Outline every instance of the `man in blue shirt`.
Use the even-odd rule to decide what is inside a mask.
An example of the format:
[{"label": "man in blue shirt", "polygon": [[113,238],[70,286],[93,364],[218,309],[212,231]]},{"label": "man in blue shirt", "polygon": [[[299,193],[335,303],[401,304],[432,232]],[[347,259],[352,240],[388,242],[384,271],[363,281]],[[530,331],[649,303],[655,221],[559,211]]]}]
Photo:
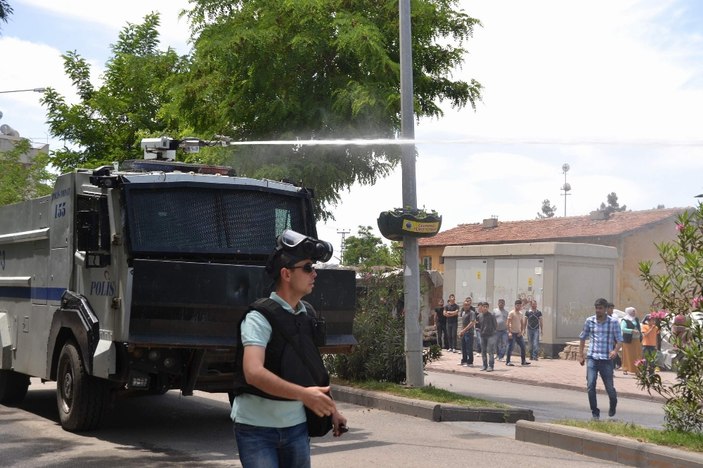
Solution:
[{"label": "man in blue shirt", "polygon": [[[595,301],[595,315],[588,317],[585,322],[583,330],[580,335],[579,356],[579,362],[582,367],[587,358],[587,387],[590,407],[594,421],[600,419],[600,411],[597,405],[596,390],[596,380],[599,373],[609,396],[609,417],[613,417],[616,413],[617,395],[613,382],[613,361],[617,355],[622,343],[622,333],[617,320],[608,316],[606,311],[608,303],[606,299],[600,298]],[[584,356],[585,339],[589,339],[588,354]]]}]

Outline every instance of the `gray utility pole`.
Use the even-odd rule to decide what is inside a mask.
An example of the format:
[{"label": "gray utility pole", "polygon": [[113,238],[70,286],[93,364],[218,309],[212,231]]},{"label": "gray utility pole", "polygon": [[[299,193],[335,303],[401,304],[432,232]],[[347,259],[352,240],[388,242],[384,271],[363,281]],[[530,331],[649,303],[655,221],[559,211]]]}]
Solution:
[{"label": "gray utility pole", "polygon": [[352,232],[349,230],[342,229],[337,231],[338,232],[336,233],[341,235],[340,253],[340,263],[343,264],[344,262],[344,253],[346,249],[346,235]]},{"label": "gray utility pole", "polygon": [[[405,351],[406,355],[406,385],[417,387],[425,386],[422,365],[422,338],[420,330],[419,317],[420,294],[418,241],[415,237],[403,236],[404,262]],[[401,139],[414,140],[414,103],[413,84],[410,0],[399,0],[400,44],[400,77],[401,99]],[[415,144],[402,144],[402,190],[403,208],[417,209]]]}]

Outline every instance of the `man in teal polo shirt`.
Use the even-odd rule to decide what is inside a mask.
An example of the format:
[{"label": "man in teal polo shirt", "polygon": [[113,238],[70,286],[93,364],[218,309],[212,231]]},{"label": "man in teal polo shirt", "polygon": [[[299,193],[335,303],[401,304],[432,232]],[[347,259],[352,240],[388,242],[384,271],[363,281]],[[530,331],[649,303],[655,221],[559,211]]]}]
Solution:
[{"label": "man in teal polo shirt", "polygon": [[[242,366],[246,384],[274,398],[266,398],[255,394],[244,392],[235,397],[232,408],[231,417],[235,424],[235,433],[240,460],[244,468],[255,467],[310,467],[310,446],[304,406],[320,416],[332,416],[333,436],[339,436],[346,431],[346,418],[338,412],[335,403],[330,396],[330,387],[303,386],[284,379],[264,366],[268,348],[277,337],[272,335],[272,327],[262,313],[254,310],[247,314],[240,327],[243,350]],[[269,297],[283,308],[281,313],[306,314],[306,308],[300,299],[313,291],[316,274],[313,262],[328,257],[326,249],[331,253],[331,247],[328,243],[304,236],[293,231],[285,231],[277,240],[277,248],[269,259],[266,270],[276,282],[275,290]]]}]

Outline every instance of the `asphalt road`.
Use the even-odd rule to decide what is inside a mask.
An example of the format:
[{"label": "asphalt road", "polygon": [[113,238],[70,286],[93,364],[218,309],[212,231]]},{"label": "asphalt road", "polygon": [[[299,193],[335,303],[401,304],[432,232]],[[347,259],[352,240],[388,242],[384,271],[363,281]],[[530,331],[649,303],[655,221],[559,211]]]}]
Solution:
[{"label": "asphalt road", "polygon": [[[424,384],[429,384],[455,392],[507,404],[518,407],[532,409],[537,422],[547,422],[563,419],[590,420],[591,415],[586,391],[571,390],[485,379],[463,375],[437,372],[427,372]],[[616,419],[648,427],[662,429],[664,422],[663,403],[624,398],[619,396]],[[608,395],[598,394],[598,401],[603,419],[607,419]]]},{"label": "asphalt road", "polygon": [[[229,407],[226,395],[198,394],[186,398],[173,391],[161,396],[144,396],[119,400],[101,429],[89,433],[73,434],[61,430],[56,410],[54,384],[34,381],[24,402],[17,407],[0,406],[0,466],[16,467],[145,466],[155,467],[178,466],[216,466],[239,467],[228,415]],[[470,423],[442,423],[346,404],[339,405],[349,421],[350,432],[340,439],[329,437],[312,440],[313,467],[368,467],[373,465],[405,468],[439,466],[539,467],[565,465],[580,467],[608,466],[607,462],[548,447],[514,441],[514,425]],[[499,382],[483,383],[484,390],[501,386]],[[432,374],[429,379],[445,377]]]}]

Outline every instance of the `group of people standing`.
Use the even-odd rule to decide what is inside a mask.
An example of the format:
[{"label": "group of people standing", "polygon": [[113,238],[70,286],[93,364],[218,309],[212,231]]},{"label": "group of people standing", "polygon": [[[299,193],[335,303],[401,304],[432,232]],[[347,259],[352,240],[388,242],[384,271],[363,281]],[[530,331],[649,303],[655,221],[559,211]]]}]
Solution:
[{"label": "group of people standing", "polygon": [[494,370],[495,356],[501,361],[505,359],[506,366],[514,366],[511,359],[513,349],[516,344],[520,349],[521,365],[526,366],[532,363],[526,360],[526,345],[524,337],[527,333],[531,360],[538,360],[540,351],[540,340],[543,333],[543,314],[537,307],[537,301],[516,300],[511,311],[505,310],[505,299],[499,299],[497,308],[491,311],[488,302],[477,303],[478,311],[473,305],[473,300],[470,296],[465,299],[461,308],[456,304],[455,295],[450,293],[446,305],[442,298],[434,310],[438,345],[449,352],[457,353],[457,335],[461,340],[461,350],[462,358],[459,365],[473,367],[474,349],[481,353],[482,361],[482,370],[490,372]]},{"label": "group of people standing", "polygon": [[619,319],[614,316],[614,304],[609,302],[607,306],[607,315],[618,320],[622,335],[622,358],[619,354],[614,361],[615,369],[621,369],[624,375],[637,373],[637,362],[645,358],[648,371],[652,373],[655,369],[653,363],[655,359],[659,345],[658,341],[660,329],[656,321],[648,314],[640,321],[636,307],[626,307],[625,316]]}]

